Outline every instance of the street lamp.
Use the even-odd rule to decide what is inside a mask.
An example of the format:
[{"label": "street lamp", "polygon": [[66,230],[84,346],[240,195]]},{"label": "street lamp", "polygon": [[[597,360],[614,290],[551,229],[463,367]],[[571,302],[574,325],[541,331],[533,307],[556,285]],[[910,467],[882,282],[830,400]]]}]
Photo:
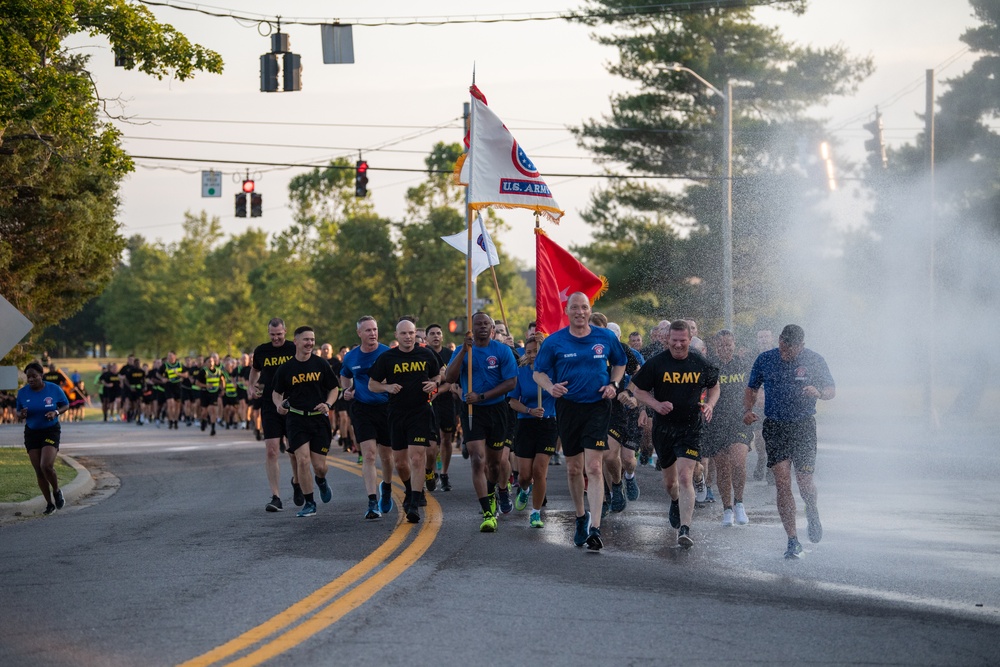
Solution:
[{"label": "street lamp", "polygon": [[696,72],[677,63],[672,63],[664,66],[668,71],[685,72],[691,75],[724,101],[723,108],[723,138],[725,169],[725,186],[723,190],[723,205],[725,214],[722,232],[724,319],[726,329],[732,330],[734,309],[733,302],[732,224],[733,218],[732,193],[732,83],[727,81],[724,92],[713,85]]}]

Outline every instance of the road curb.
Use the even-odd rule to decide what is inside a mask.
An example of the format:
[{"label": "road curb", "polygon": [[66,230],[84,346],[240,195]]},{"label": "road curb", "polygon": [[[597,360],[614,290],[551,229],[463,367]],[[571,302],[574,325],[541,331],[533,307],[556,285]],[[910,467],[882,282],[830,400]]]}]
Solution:
[{"label": "road curb", "polygon": [[[70,456],[60,453],[58,456],[77,471],[76,477],[62,489],[67,506],[82,498],[92,491],[95,486],[95,482],[89,470]],[[42,494],[25,501],[14,503],[0,503],[0,516],[9,517],[25,517],[41,515],[47,505]]]}]

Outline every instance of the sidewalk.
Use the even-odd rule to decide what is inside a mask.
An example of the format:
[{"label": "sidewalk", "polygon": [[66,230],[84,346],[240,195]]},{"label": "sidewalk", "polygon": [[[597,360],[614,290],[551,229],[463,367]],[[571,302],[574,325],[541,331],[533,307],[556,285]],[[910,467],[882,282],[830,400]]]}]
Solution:
[{"label": "sidewalk", "polygon": [[[76,477],[68,484],[62,488],[67,507],[71,505],[92,491],[95,485],[94,480],[89,470],[81,465],[71,457],[60,453],[59,457],[78,472]],[[22,518],[42,515],[46,505],[44,498],[39,491],[39,495],[29,500],[16,503],[0,503],[0,519]]]}]

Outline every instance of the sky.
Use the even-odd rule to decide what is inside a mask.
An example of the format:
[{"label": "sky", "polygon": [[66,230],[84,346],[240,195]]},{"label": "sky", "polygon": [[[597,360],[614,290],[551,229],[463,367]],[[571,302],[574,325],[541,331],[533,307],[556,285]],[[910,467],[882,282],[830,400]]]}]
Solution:
[{"label": "sky", "polygon": [[[199,74],[189,81],[161,80],[113,66],[113,56],[105,39],[78,35],[68,44],[91,56],[90,66],[102,97],[120,100],[125,149],[135,157],[136,169],[123,183],[120,216],[124,234],[171,243],[180,240],[185,212],[219,217],[225,234],[240,234],[251,225],[278,234],[291,223],[287,181],[308,169],[258,165],[253,162],[324,164],[335,156],[355,160],[360,153],[370,163],[369,191],[378,214],[393,219],[404,217],[406,190],[424,180],[423,174],[391,169],[421,169],[434,143],[462,141],[461,116],[474,67],[478,86],[539,170],[566,214],[559,226],[544,225],[554,240],[565,246],[586,243],[590,231],[579,215],[603,179],[549,174],[594,175],[605,170],[580,148],[567,128],[608,113],[610,98],[635,86],[606,72],[618,53],[593,41],[590,28],[561,21],[470,23],[430,26],[359,25],[409,19],[524,18],[580,9],[580,3],[550,0],[506,0],[501,13],[468,13],[486,3],[397,0],[376,0],[349,4],[324,1],[216,0],[202,9],[272,20],[271,24],[213,17],[163,6],[149,7],[160,21],[171,24],[193,41],[219,52],[226,63],[223,75]],[[835,99],[812,114],[828,120],[837,157],[863,161],[864,124],[880,104],[889,146],[910,142],[922,129],[925,69],[938,69],[939,95],[946,80],[968,70],[975,58],[958,39],[975,21],[965,0],[813,0],[804,17],[766,7],[755,10],[762,21],[797,43],[819,46],[844,45],[854,56],[872,55],[877,70],[851,97]],[[268,32],[278,11],[290,18],[353,23],[355,64],[323,65],[319,26],[282,25],[303,65],[301,92],[259,92],[259,57],[270,50]],[[505,250],[529,267],[534,265],[533,216],[529,211],[501,211],[510,228],[498,238]],[[264,200],[263,218],[235,218],[233,198],[248,170]],[[862,224],[864,203],[847,188],[831,196],[831,211],[841,226]],[[224,174],[221,198],[201,198],[201,172],[212,168]],[[179,7],[194,7],[193,2],[165,0]]]}]

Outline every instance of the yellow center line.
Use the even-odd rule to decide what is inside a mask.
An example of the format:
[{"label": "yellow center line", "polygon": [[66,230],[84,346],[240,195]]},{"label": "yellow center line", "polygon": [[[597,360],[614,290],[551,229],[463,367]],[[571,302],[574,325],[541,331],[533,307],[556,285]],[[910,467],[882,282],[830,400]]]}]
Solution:
[{"label": "yellow center line", "polygon": [[[282,612],[215,649],[182,663],[180,667],[206,667],[248,649],[261,642],[268,641],[253,652],[228,664],[235,665],[257,665],[296,646],[339,620],[345,615],[365,602],[416,562],[431,545],[440,529],[442,515],[439,503],[428,494],[425,519],[412,543],[390,562],[386,562],[389,558],[411,534],[412,524],[403,522],[402,513],[392,534],[381,546],[340,576]],[[355,466],[328,457],[328,463],[339,469],[361,476],[361,471]],[[367,577],[383,563],[386,563],[377,576],[364,581],[339,599],[335,599],[351,586]],[[285,632],[267,640],[315,611],[314,615]],[[398,486],[395,494],[397,507],[401,506]]]}]

